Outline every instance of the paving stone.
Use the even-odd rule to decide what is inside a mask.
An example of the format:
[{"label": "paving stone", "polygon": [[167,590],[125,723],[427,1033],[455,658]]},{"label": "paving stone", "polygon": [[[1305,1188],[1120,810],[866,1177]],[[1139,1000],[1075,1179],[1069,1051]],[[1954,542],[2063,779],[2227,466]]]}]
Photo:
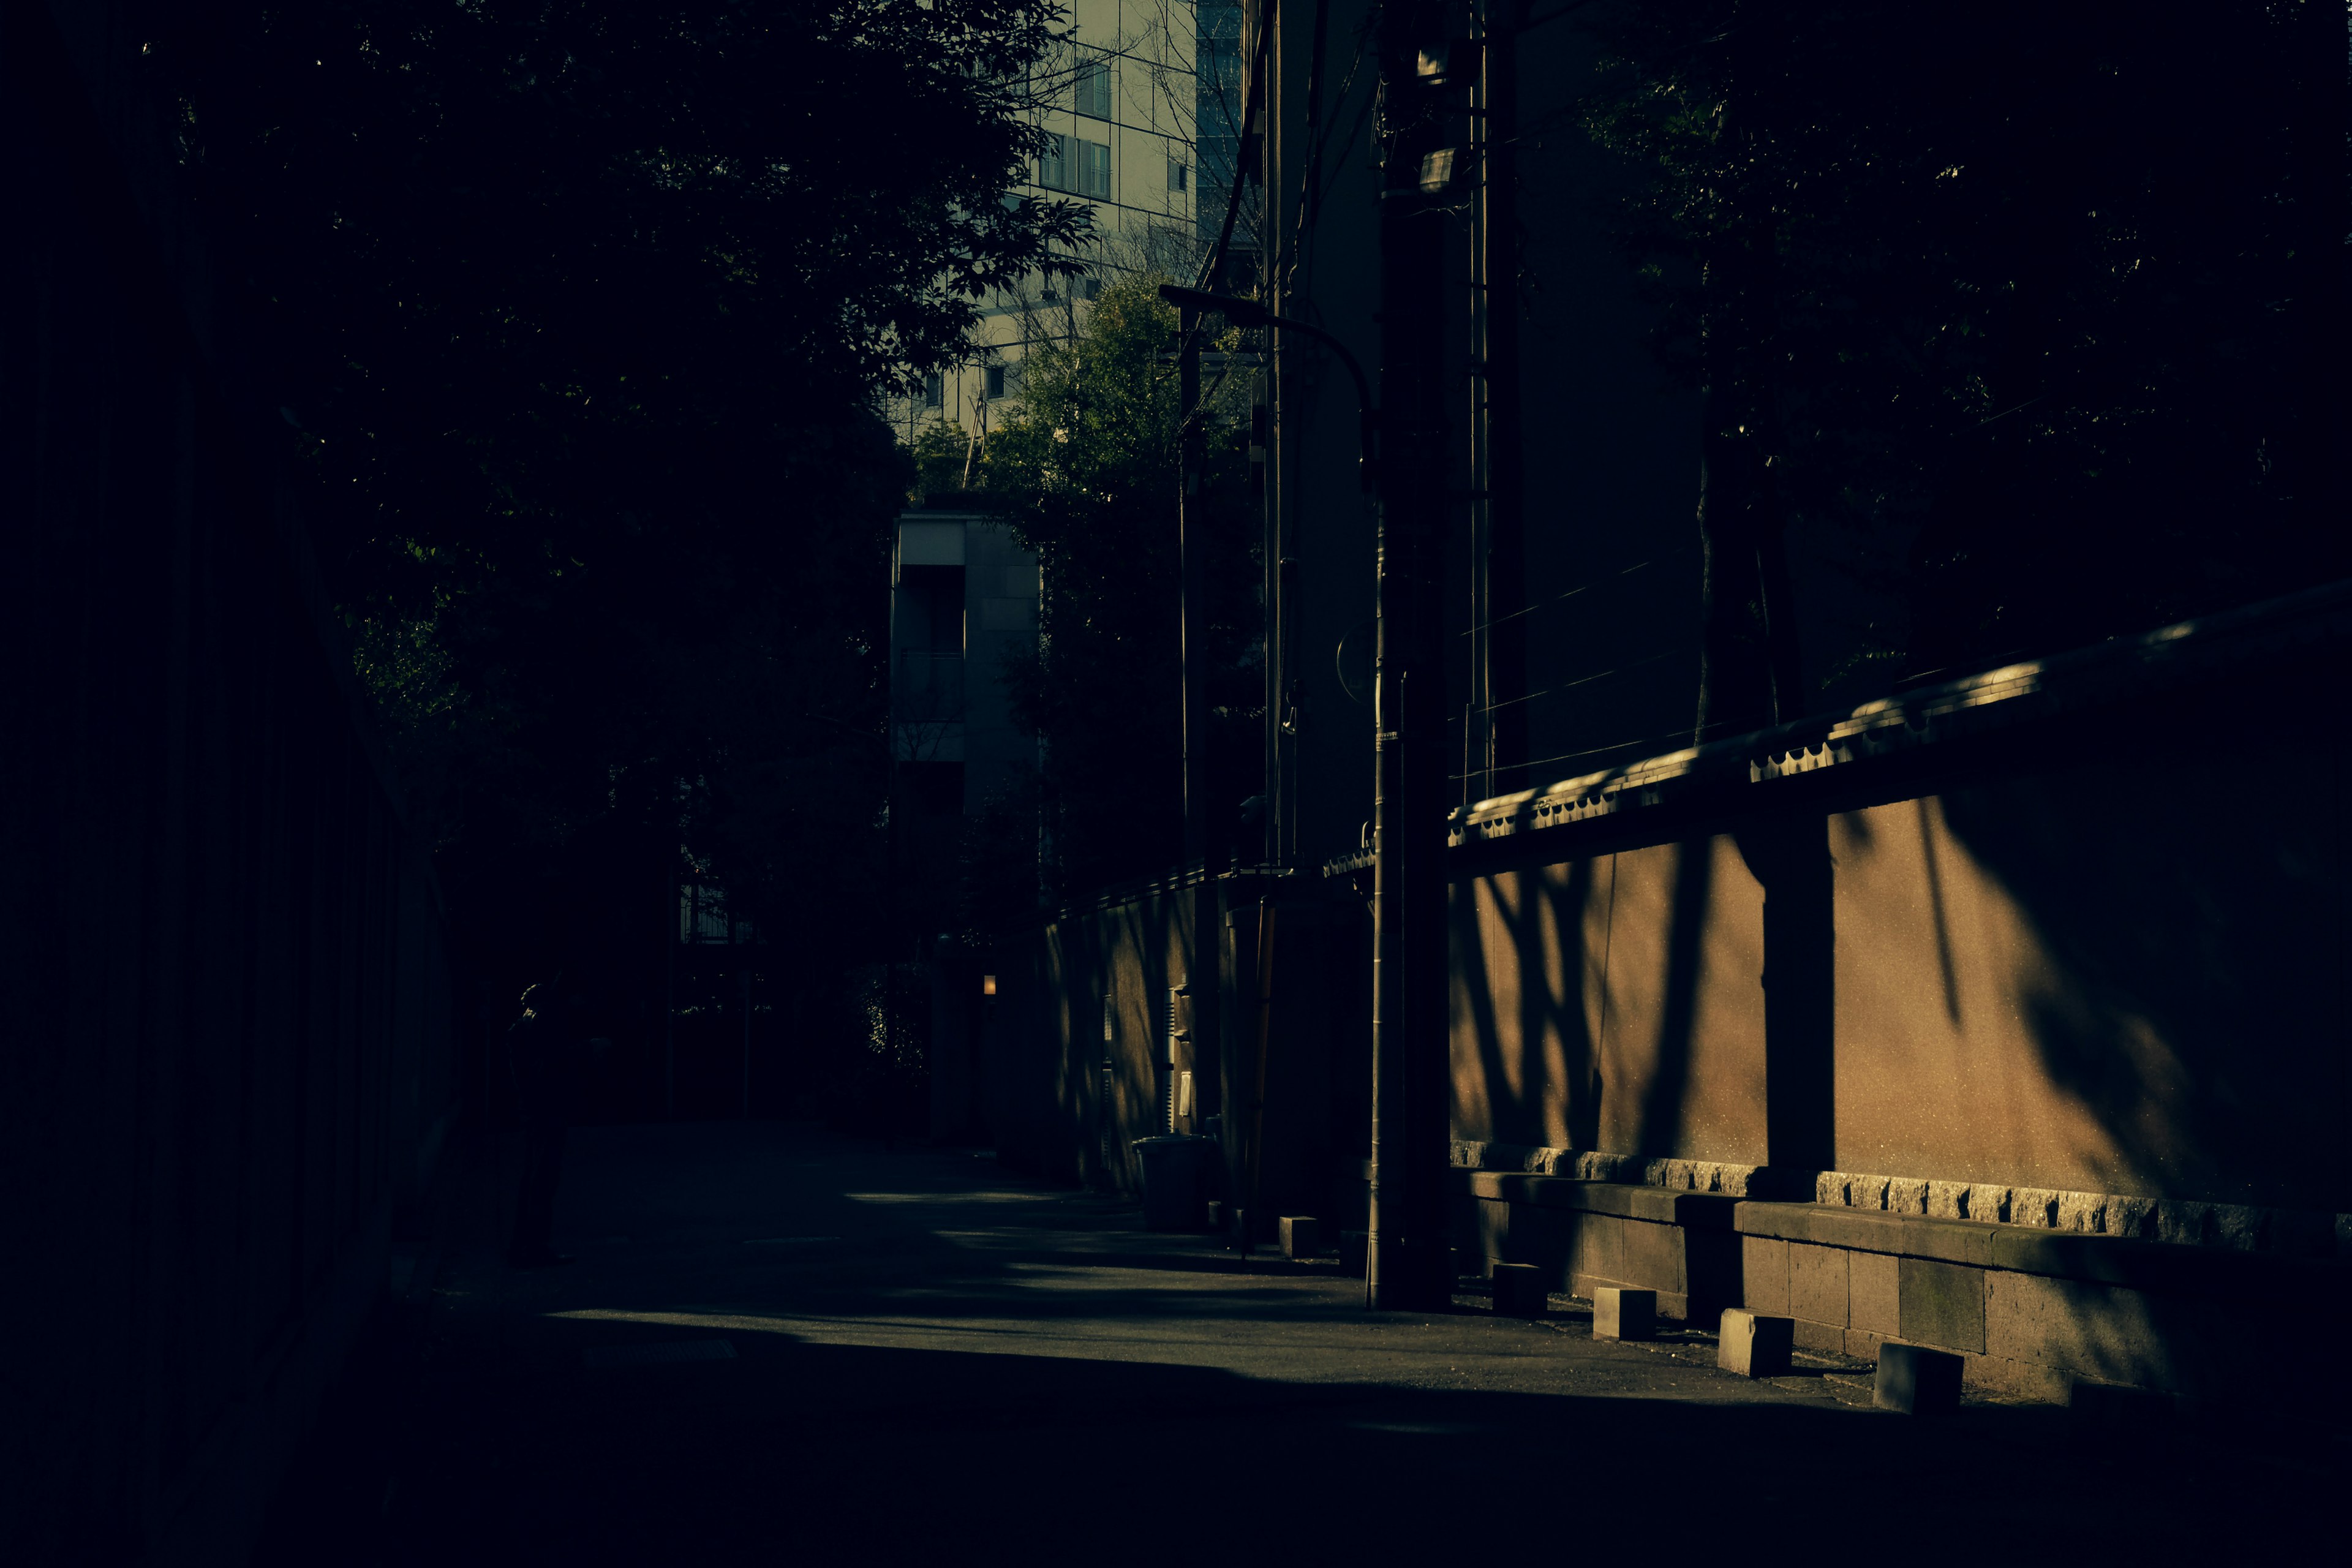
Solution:
[{"label": "paving stone", "polygon": [[1843,1353],[1847,1330],[1839,1326],[1797,1318],[1794,1321],[1794,1342],[1798,1348],[1811,1352],[1836,1354]]},{"label": "paving stone", "polygon": [[1790,1244],[1775,1238],[1741,1236],[1744,1306],[1753,1310],[1777,1314],[1789,1312],[1788,1255]]},{"label": "paving stone", "polygon": [[1849,1285],[1849,1321],[1851,1328],[1882,1338],[1893,1338],[1899,1332],[1899,1258],[1889,1255],[1856,1252],[1848,1254]]},{"label": "paving stone", "polygon": [[1686,1290],[1682,1232],[1676,1226],[1629,1220],[1623,1223],[1620,1235],[1622,1260],[1622,1277],[1653,1289],[1680,1292]]},{"label": "paving stone", "polygon": [[1614,1215],[1586,1213],[1575,1215],[1569,1247],[1570,1268],[1578,1274],[1614,1279],[1626,1278],[1622,1242],[1623,1230],[1630,1222]]},{"label": "paving stone", "polygon": [[1657,1311],[1656,1294],[1654,1290],[1603,1286],[1593,1290],[1592,1337],[1606,1340],[1646,1340],[1654,1334]]},{"label": "paving stone", "polygon": [[1795,1321],[1784,1316],[1759,1315],[1741,1309],[1727,1309],[1723,1312],[1719,1328],[1718,1366],[1738,1374],[1756,1378],[1783,1376],[1790,1371]]},{"label": "paving stone", "polygon": [[1849,1323],[1849,1253],[1842,1249],[1792,1243],[1789,1245],[1789,1282],[1785,1310],[1791,1316],[1843,1330]]},{"label": "paving stone", "polygon": [[1854,1359],[1874,1361],[1879,1348],[1888,1341],[1888,1336],[1856,1328],[1849,1328],[1844,1333],[1843,1350],[1844,1354]]},{"label": "paving stone", "polygon": [[1503,1263],[1494,1264],[1492,1273],[1495,1311],[1499,1315],[1536,1318],[1545,1317],[1548,1308],[1546,1283],[1542,1271],[1536,1265]]},{"label": "paving stone", "polygon": [[1314,1216],[1285,1215],[1278,1220],[1278,1237],[1281,1248],[1286,1258],[1296,1260],[1318,1256],[1324,1248],[1324,1235],[1321,1221]]},{"label": "paving stone", "polygon": [[1981,1354],[1985,1350],[1985,1270],[1916,1258],[1898,1258],[1899,1328],[1903,1340]]},{"label": "paving stone", "polygon": [[1948,1414],[1958,1409],[1964,1359],[1956,1353],[1899,1342],[1892,1342],[1880,1345],[1874,1387],[1874,1403],[1879,1406],[1914,1415]]},{"label": "paving stone", "polygon": [[2063,1405],[2067,1402],[2070,1373],[2034,1363],[1989,1354],[1964,1356],[1963,1390],[2053,1406]]}]

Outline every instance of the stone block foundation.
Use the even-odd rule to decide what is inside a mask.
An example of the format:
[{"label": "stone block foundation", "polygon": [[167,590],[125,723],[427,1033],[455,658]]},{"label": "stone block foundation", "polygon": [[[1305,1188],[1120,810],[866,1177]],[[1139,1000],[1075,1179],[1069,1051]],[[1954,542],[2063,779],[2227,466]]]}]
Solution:
[{"label": "stone block foundation", "polygon": [[1957,1355],[1965,1386],[1983,1393],[2064,1404],[2075,1382],[2150,1391],[2214,1405],[2323,1406],[2342,1399],[2347,1375],[2340,1367],[2281,1379],[2264,1358],[2287,1321],[2329,1343],[2352,1325],[2352,1262],[2083,1234],[1851,1206],[1795,1203],[1522,1173],[1454,1170],[1455,1245],[1492,1261],[1532,1265],[1549,1288],[1589,1299],[1608,1287],[1654,1291],[1658,1318],[1713,1329],[1726,1308],[1789,1321],[1795,1347],[1875,1360],[1889,1341]]}]

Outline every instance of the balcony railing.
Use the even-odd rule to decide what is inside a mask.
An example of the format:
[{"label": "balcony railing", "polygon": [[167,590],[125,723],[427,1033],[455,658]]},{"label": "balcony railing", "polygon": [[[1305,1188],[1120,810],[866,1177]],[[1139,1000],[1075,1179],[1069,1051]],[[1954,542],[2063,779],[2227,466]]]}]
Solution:
[{"label": "balcony railing", "polygon": [[964,718],[964,657],[960,654],[940,654],[904,650],[899,654],[892,695],[893,718],[899,723],[961,722]]}]

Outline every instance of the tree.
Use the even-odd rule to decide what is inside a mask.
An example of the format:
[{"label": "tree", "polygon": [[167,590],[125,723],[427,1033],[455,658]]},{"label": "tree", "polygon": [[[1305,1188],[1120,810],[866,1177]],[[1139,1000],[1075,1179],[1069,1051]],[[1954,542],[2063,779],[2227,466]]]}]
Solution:
[{"label": "tree", "polygon": [[162,35],[147,60],[173,82],[198,187],[238,237],[270,337],[256,352],[309,447],[322,557],[394,738],[414,806],[444,847],[444,874],[482,928],[512,921],[517,882],[543,877],[600,825],[623,826],[663,857],[683,838],[754,907],[788,884],[799,901],[845,900],[827,929],[854,929],[883,757],[880,669],[888,525],[908,477],[869,398],[955,356],[991,289],[1055,264],[1086,230],[1078,207],[1009,198],[1038,145],[1024,82],[1055,39],[1058,13],[1044,0],[788,2],[691,0],[658,6],[351,0],[307,8],[251,8]]},{"label": "tree", "polygon": [[[1164,275],[1139,269],[1107,284],[1083,321],[1065,318],[1066,335],[1036,337],[1027,349],[1017,410],[990,433],[982,467],[987,488],[1025,543],[1039,552],[1045,582],[1040,639],[1034,658],[1008,671],[1019,715],[1045,740],[1045,791],[1058,886],[1066,892],[1162,872],[1181,859],[1179,593],[1180,416],[1174,366],[1160,363],[1175,334],[1176,316],[1155,293]],[[1207,454],[1200,507],[1210,568],[1213,799],[1224,805],[1223,833],[1244,796],[1255,793],[1262,698],[1255,589],[1261,563],[1249,503],[1244,380],[1239,373],[1210,380],[1202,400]]]},{"label": "tree", "polygon": [[2352,572],[2342,525],[2342,399],[2332,367],[2342,339],[2345,17],[2341,5],[2239,0],[2178,16],[2126,7],[1874,8],[1790,0],[1673,0],[1592,8],[1611,67],[1585,121],[1636,176],[1618,224],[1668,309],[1661,349],[1705,400],[1702,530],[1708,563],[1703,731],[1801,711],[1782,540],[1800,522],[1859,529],[1906,540],[1908,633],[1886,653],[1905,670],[1959,667],[2131,631]]},{"label": "tree", "polygon": [[925,495],[960,490],[974,479],[978,446],[977,434],[969,434],[941,416],[920,428],[908,448],[916,479],[909,490],[909,500],[919,504]]}]

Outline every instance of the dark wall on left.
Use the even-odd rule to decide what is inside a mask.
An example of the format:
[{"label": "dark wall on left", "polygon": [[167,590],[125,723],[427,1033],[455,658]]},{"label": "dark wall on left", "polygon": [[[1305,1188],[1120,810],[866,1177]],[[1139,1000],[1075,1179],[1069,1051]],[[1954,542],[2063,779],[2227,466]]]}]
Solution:
[{"label": "dark wall on left", "polygon": [[268,395],[222,258],[180,179],[169,110],[140,77],[136,11],[0,2],[0,115],[15,173],[0,236],[0,1231],[6,1238],[0,1335],[18,1349],[0,1367],[0,1557],[14,1562],[236,1562],[245,1558],[270,1494],[385,1280],[392,1234],[411,1218],[449,1129],[457,1092],[443,916],[425,856],[407,834],[306,546],[289,462],[295,433]]}]

